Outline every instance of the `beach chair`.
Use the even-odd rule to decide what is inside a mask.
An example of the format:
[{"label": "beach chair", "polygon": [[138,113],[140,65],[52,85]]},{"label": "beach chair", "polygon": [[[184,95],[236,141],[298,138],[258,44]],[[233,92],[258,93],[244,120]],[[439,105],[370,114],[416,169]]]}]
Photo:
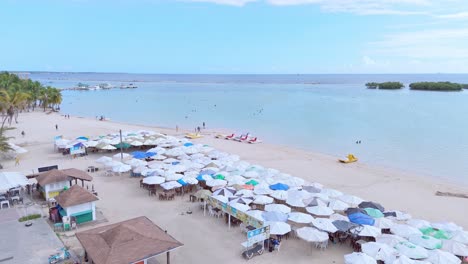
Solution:
[{"label": "beach chair", "polygon": [[242,135],[233,139],[236,141],[241,142],[247,140],[249,136],[248,134],[244,134],[246,135]]},{"label": "beach chair", "polygon": [[255,137],[250,139],[247,141],[250,145],[251,144],[261,143],[261,141],[256,137]]},{"label": "beach chair", "polygon": [[234,133],[230,135],[225,137],[226,140],[229,140],[234,139],[235,135]]}]

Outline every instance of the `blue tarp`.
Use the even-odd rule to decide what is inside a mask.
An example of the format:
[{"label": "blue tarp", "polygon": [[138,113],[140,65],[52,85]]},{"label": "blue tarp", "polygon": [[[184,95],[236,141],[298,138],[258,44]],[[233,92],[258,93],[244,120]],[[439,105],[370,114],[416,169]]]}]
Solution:
[{"label": "blue tarp", "polygon": [[176,181],[183,186],[189,185],[182,179],[180,179]]},{"label": "blue tarp", "polygon": [[190,142],[188,142],[183,145],[186,147],[193,146],[194,144]]},{"label": "blue tarp", "polygon": [[348,217],[350,221],[350,222],[363,225],[369,225],[373,226],[375,222],[375,220],[371,217],[369,215],[357,212],[358,213],[349,214]]},{"label": "blue tarp", "polygon": [[278,184],[270,185],[270,189],[275,190],[288,190],[289,188],[289,186],[285,184],[281,183],[276,183]]}]

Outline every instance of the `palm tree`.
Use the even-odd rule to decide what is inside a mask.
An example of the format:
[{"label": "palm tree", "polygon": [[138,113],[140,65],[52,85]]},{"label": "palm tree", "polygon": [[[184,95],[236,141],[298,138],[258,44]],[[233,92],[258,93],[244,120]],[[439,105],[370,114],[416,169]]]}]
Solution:
[{"label": "palm tree", "polygon": [[12,150],[11,146],[8,144],[8,140],[12,138],[11,137],[7,137],[4,132],[7,130],[11,129],[12,128],[8,128],[6,129],[0,129],[0,153],[3,153]]}]

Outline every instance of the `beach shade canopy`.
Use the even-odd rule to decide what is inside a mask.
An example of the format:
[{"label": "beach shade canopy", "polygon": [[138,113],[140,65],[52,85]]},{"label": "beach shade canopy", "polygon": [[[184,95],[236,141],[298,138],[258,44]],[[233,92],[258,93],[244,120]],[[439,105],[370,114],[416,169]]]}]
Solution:
[{"label": "beach shade canopy", "polygon": [[151,177],[147,177],[143,179],[143,183],[147,184],[152,185],[160,184],[165,182],[165,178],[157,176],[149,176]]},{"label": "beach shade canopy", "polygon": [[436,249],[437,250],[432,250],[428,251],[429,256],[426,260],[433,264],[460,264],[461,260],[457,257],[451,253]]},{"label": "beach shade canopy", "polygon": [[111,145],[105,145],[101,147],[100,148],[100,149],[107,150],[116,150],[117,148]]},{"label": "beach shade canopy", "polygon": [[[237,196],[254,197],[253,191],[252,190],[242,189],[240,190],[239,190],[234,194]],[[257,195],[255,198],[258,197]],[[267,195],[266,197],[268,197]]]},{"label": "beach shade canopy", "polygon": [[230,203],[230,205],[231,207],[236,209],[237,210],[244,212],[246,212],[251,209],[248,205],[239,203]]},{"label": "beach shade canopy", "polygon": [[327,202],[326,202],[319,198],[315,197],[311,197],[302,200],[305,206],[305,207],[320,206],[328,206]]},{"label": "beach shade canopy", "polygon": [[345,264],[377,264],[377,262],[375,259],[368,255],[364,253],[360,253],[354,252],[350,254],[348,254],[344,256]]},{"label": "beach shade canopy", "polygon": [[222,196],[231,197],[235,195],[236,191],[234,188],[226,187],[227,188],[222,188],[217,190],[212,194],[215,196],[220,195]]},{"label": "beach shade canopy", "polygon": [[112,161],[112,158],[105,156],[103,156],[99,158],[95,161],[98,163],[104,164],[108,162]]},{"label": "beach shade canopy", "polygon": [[131,158],[133,159],[131,159],[124,161],[124,163],[136,168],[137,167],[146,166],[147,164],[147,162],[143,160],[135,159]]},{"label": "beach shade canopy", "polygon": [[197,180],[194,178],[186,176],[185,176],[181,179],[185,182],[190,185],[193,185],[198,184],[198,180]]},{"label": "beach shade canopy", "polygon": [[375,202],[365,201],[363,202],[362,202],[357,206],[360,208],[371,208],[376,209],[382,212],[386,211],[385,210],[385,208],[380,204]]},{"label": "beach shade canopy", "polygon": [[372,237],[374,238],[379,236],[383,233],[381,233],[381,229],[368,225],[362,225],[362,226],[352,229],[351,232],[362,237]]},{"label": "beach shade canopy", "polygon": [[277,184],[270,185],[269,188],[273,190],[280,190],[287,191],[289,188],[289,186],[285,184],[281,183],[275,183]]},{"label": "beach shade canopy", "polygon": [[230,205],[232,203],[238,203],[246,205],[250,205],[248,204],[252,203],[253,199],[248,197],[244,197],[232,196],[234,197],[229,197],[229,201]]},{"label": "beach shade canopy", "polygon": [[[272,197],[278,200],[283,200],[281,201],[287,200],[288,196],[288,192],[283,190],[275,190],[277,191],[273,191],[270,195]],[[254,191],[255,193],[255,188]]]},{"label": "beach shade canopy", "polygon": [[374,218],[379,218],[384,217],[383,213],[379,210],[374,208],[364,208],[365,211],[367,215],[368,215]]},{"label": "beach shade canopy", "polygon": [[319,192],[333,198],[339,197],[339,196],[343,195],[343,193],[337,190],[333,189],[323,189]]},{"label": "beach shade canopy", "polygon": [[425,235],[426,235],[434,237],[434,238],[446,240],[451,238],[452,237],[451,233],[447,232],[443,230],[438,230],[431,227],[426,227],[428,228],[424,228],[418,229]]},{"label": "beach shade canopy", "polygon": [[344,211],[349,208],[349,205],[346,203],[342,201],[338,200],[331,200],[328,205],[328,207],[335,211]]},{"label": "beach shade canopy", "polygon": [[448,232],[452,232],[461,231],[463,230],[463,228],[452,222],[436,222],[438,223],[433,223],[431,224],[433,228],[435,228],[439,230],[443,230]]},{"label": "beach shade canopy", "polygon": [[467,257],[468,255],[468,247],[465,245],[456,241],[450,240],[446,240],[444,241],[443,242],[442,249],[453,254],[457,256]]},{"label": "beach shade canopy", "polygon": [[211,177],[214,179],[224,180],[225,178],[225,176],[221,174],[217,174]]},{"label": "beach shade canopy", "polygon": [[358,227],[359,225],[352,223],[348,221],[342,220],[336,220],[331,223],[338,229],[338,230],[343,232],[347,232],[352,229]]},{"label": "beach shade canopy", "polygon": [[168,182],[163,183],[160,185],[163,189],[168,190],[170,190],[176,188],[178,188],[182,186],[181,184],[175,181],[170,181]]},{"label": "beach shade canopy", "polygon": [[374,258],[374,259],[384,261],[384,263],[393,263],[396,259],[398,255],[398,252],[392,247],[386,244],[375,242],[369,242],[361,245],[362,252]]},{"label": "beach shade canopy", "polygon": [[408,241],[414,244],[431,250],[434,249],[438,249],[442,248],[442,241],[433,237],[425,235],[423,235],[413,234],[408,237]]},{"label": "beach shade canopy", "polygon": [[167,172],[162,173],[162,175],[160,175],[165,177],[167,181],[176,181],[182,178],[184,176],[181,174],[176,173],[165,171]]},{"label": "beach shade canopy", "polygon": [[416,228],[421,229],[431,227],[431,226],[430,222],[425,220],[419,219],[411,219],[407,221],[406,220],[406,225],[407,224]]},{"label": "beach shade canopy", "polygon": [[286,222],[288,219],[288,215],[284,213],[275,211],[271,211],[273,212],[263,212],[262,215],[262,219],[266,220],[264,221],[281,222]]},{"label": "beach shade canopy", "polygon": [[374,225],[375,221],[374,219],[366,214],[360,213],[359,212],[357,213],[349,214],[348,217],[350,221],[350,222],[362,225]]},{"label": "beach shade canopy", "polygon": [[121,173],[130,171],[132,169],[130,165],[122,164],[115,166],[112,167],[112,171],[115,172]]},{"label": "beach shade canopy", "polygon": [[311,215],[299,212],[290,212],[288,216],[288,220],[297,223],[306,224],[311,223],[314,219]]},{"label": "beach shade canopy", "polygon": [[259,182],[255,180],[252,179],[247,182],[244,184],[255,186],[259,184]]},{"label": "beach shade canopy", "polygon": [[273,191],[267,186],[262,185],[264,184],[260,184],[254,187],[254,193],[258,195],[268,195],[273,193]]},{"label": "beach shade canopy", "polygon": [[270,226],[270,234],[275,235],[285,235],[285,234],[290,232],[291,230],[291,226],[288,224],[284,222],[265,222],[265,226],[266,225]]},{"label": "beach shade canopy", "polygon": [[411,259],[404,255],[401,255],[401,256],[397,258],[394,262],[391,263],[394,264],[420,264],[418,263],[424,264],[428,262],[421,262],[417,263],[416,261]]},{"label": "beach shade canopy", "polygon": [[124,149],[127,149],[131,147],[131,144],[124,142],[119,142],[120,143],[113,145],[116,147],[114,148],[122,149],[120,148]]},{"label": "beach shade canopy", "polygon": [[333,221],[337,220],[341,220],[349,222],[349,221],[348,217],[337,213],[333,213],[335,214],[330,215],[328,218]]},{"label": "beach shade canopy", "polygon": [[303,227],[296,230],[297,236],[302,239],[308,242],[322,242],[326,241],[330,238],[329,237],[327,233],[316,229],[317,228],[309,227]]},{"label": "beach shade canopy", "polygon": [[385,218],[377,218],[379,219],[375,219],[375,221],[374,226],[379,228],[382,229],[389,229],[395,224],[391,219]]},{"label": "beach shade canopy", "polygon": [[270,212],[281,212],[287,214],[291,212],[291,208],[285,205],[281,204],[269,204],[265,205],[265,211]]},{"label": "beach shade canopy", "polygon": [[216,174],[216,171],[215,171],[211,169],[205,169],[204,171],[203,169],[200,173],[200,175],[206,175],[204,174],[208,175],[212,175]]},{"label": "beach shade canopy", "polygon": [[262,215],[264,212],[265,211],[257,210],[250,210],[246,212],[248,215],[256,219],[261,221],[265,221],[265,220]]},{"label": "beach shade canopy", "polygon": [[464,231],[457,231],[453,233],[452,234],[452,238],[450,238],[454,241],[462,243],[466,245],[468,245],[468,232]]},{"label": "beach shade canopy", "polygon": [[214,179],[206,181],[206,185],[210,187],[213,187],[218,186],[223,187],[227,185],[227,181],[218,179]]},{"label": "beach shade canopy", "polygon": [[204,199],[204,200],[211,196],[212,194],[213,193],[209,190],[208,190],[203,189],[199,190],[193,195],[199,199]]},{"label": "beach shade canopy", "polygon": [[363,202],[363,199],[360,198],[356,196],[344,194],[345,195],[343,195],[336,197],[338,199],[342,201],[351,205],[357,205]]},{"label": "beach shade canopy", "polygon": [[195,178],[199,181],[207,181],[212,180],[212,177],[210,175],[206,174],[200,174]]},{"label": "beach shade canopy", "polygon": [[318,229],[326,232],[333,233],[337,232],[338,230],[338,228],[334,225],[332,220],[323,218],[314,218],[316,219],[312,219],[312,225]]},{"label": "beach shade canopy", "polygon": [[187,186],[189,184],[186,182],[181,178],[177,180],[176,181],[183,186]]},{"label": "beach shade canopy", "polygon": [[383,234],[375,238],[376,242],[386,244],[392,247],[393,247],[401,242],[407,241],[405,239],[399,236],[391,234]]},{"label": "beach shade canopy", "polygon": [[319,188],[312,186],[303,186],[302,189],[310,193],[320,193],[322,190]]},{"label": "beach shade canopy", "polygon": [[361,208],[351,207],[347,209],[343,212],[345,212],[347,216],[348,215],[356,213],[360,213],[367,214],[367,212],[363,209]]},{"label": "beach shade canopy", "polygon": [[404,212],[398,211],[389,211],[391,212],[386,212],[384,213],[385,217],[392,217],[399,221],[406,221],[411,219],[413,217],[409,214]]},{"label": "beach shade canopy", "polygon": [[257,195],[254,200],[253,203],[258,204],[263,204],[261,205],[269,204],[273,203],[274,199],[268,196],[262,195]]},{"label": "beach shade canopy", "polygon": [[390,228],[391,233],[392,233],[399,236],[404,238],[408,238],[412,235],[414,234],[419,235],[423,235],[423,233],[419,230],[418,229],[408,225],[402,224],[396,224]]},{"label": "beach shade canopy", "polygon": [[306,207],[306,211],[313,215],[320,216],[329,216],[333,214],[334,212],[331,208],[324,206],[314,206],[310,207]]},{"label": "beach shade canopy", "polygon": [[114,157],[112,158],[117,159],[121,159],[122,155],[124,160],[125,159],[131,158],[131,155],[127,153],[123,153],[121,154],[122,153],[118,153],[112,156]]},{"label": "beach shade canopy", "polygon": [[412,259],[424,259],[428,257],[428,251],[425,249],[421,247],[405,241],[406,242],[401,242],[395,245],[394,248],[402,255],[404,255]]},{"label": "beach shade canopy", "polygon": [[131,154],[133,157],[134,158],[139,159],[143,159],[147,158],[146,152],[138,151],[134,151],[136,152],[132,152]]}]

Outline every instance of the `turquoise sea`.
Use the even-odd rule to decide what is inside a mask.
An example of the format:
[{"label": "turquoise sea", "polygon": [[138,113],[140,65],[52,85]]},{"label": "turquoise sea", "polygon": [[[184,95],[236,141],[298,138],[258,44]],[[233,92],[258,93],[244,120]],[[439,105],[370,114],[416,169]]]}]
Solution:
[{"label": "turquoise sea", "polygon": [[[131,82],[137,85],[138,89],[119,89],[92,91],[64,91],[61,111],[66,114],[93,117],[103,115],[117,121],[172,127],[176,126],[191,129],[206,122],[208,128],[225,128],[237,133],[248,132],[268,142],[288,145],[312,151],[341,156],[352,153],[359,157],[360,161],[368,164],[399,169],[442,178],[457,182],[468,183],[468,90],[461,92],[433,92],[411,91],[407,88],[399,91],[369,90],[363,85],[370,81],[400,81],[406,84],[415,81],[450,81],[468,83],[468,75],[435,74],[431,75],[212,75],[166,75],[79,73],[32,73],[29,77],[44,84],[62,88],[74,87],[79,81],[93,85],[106,82],[116,85]],[[358,139],[362,144],[355,144]]]}]

